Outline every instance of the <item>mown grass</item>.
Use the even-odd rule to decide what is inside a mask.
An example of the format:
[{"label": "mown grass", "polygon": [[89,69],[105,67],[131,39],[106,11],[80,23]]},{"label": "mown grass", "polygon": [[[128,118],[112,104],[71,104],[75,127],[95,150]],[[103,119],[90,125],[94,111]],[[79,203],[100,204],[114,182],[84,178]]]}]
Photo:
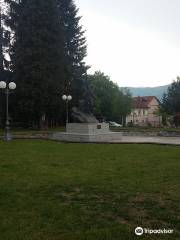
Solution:
[{"label": "mown grass", "polygon": [[[102,240],[161,239],[171,239],[176,240],[180,239],[180,147],[148,145],[87,144],[68,144],[46,141],[28,141],[0,142],[0,239],[7,240]],[[141,237],[135,236],[134,229],[138,226],[153,228],[172,228],[176,232],[172,235],[145,235]]]}]

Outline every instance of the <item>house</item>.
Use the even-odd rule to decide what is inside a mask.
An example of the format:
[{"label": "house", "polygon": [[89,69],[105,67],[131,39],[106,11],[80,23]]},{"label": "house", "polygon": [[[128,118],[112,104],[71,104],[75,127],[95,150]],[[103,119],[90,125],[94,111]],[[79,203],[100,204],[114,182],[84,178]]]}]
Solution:
[{"label": "house", "polygon": [[160,103],[158,99],[154,96],[144,96],[142,97],[135,97],[133,98],[132,109],[131,114],[127,116],[126,121],[126,125],[130,125],[145,126],[161,126],[162,124],[162,117],[158,115],[158,111],[160,106]]}]

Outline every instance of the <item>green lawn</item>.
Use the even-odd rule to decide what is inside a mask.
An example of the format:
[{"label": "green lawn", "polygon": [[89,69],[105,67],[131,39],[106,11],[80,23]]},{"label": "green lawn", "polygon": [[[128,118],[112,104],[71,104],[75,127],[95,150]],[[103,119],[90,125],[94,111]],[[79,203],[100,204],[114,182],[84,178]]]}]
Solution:
[{"label": "green lawn", "polygon": [[[149,145],[87,144],[68,144],[46,141],[26,141],[0,142],[0,239],[5,240],[108,240],[159,239],[171,239],[176,240],[180,239],[180,148],[176,147]],[[138,226],[153,228],[171,228],[175,230],[175,235],[146,235],[139,237],[135,236],[134,229]]]}]

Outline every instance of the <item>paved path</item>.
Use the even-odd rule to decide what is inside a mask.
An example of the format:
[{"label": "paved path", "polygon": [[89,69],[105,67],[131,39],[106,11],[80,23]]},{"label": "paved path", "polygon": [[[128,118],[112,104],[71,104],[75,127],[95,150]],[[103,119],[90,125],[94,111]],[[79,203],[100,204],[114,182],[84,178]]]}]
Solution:
[{"label": "paved path", "polygon": [[122,136],[122,139],[120,140],[113,140],[113,143],[150,143],[163,144],[176,145],[180,145],[180,137],[143,137],[137,136],[139,137],[133,136]]},{"label": "paved path", "polygon": [[[180,137],[158,137],[134,136],[119,136],[119,139],[115,140],[108,141],[104,142],[102,140],[102,143],[137,143],[145,143],[156,144],[173,145],[179,145],[180,147]],[[21,136],[14,136],[14,139],[37,139],[52,140],[52,138],[47,135],[47,136],[42,135],[30,136],[25,136],[19,135]],[[55,140],[64,142],[63,141],[57,139]],[[0,138],[1,140],[1,136]],[[99,141],[98,143],[100,143]]]},{"label": "paved path", "polygon": [[53,139],[54,140],[64,142],[74,142],[97,143],[118,143],[122,144],[125,143],[144,144],[153,144],[170,145],[176,145],[180,146],[180,137],[157,137],[139,136],[118,136],[117,134],[117,139],[111,140],[107,140],[109,139],[95,142],[97,141],[82,141],[78,140],[74,141],[71,141],[71,139],[67,140],[69,141],[60,139],[58,137]]}]

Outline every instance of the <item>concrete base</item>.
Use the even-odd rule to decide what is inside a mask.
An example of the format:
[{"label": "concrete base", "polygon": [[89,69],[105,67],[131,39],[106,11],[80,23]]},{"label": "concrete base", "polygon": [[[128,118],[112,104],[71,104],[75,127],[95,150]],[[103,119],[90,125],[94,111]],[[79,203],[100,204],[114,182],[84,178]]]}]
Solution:
[{"label": "concrete base", "polygon": [[122,136],[122,134],[118,132],[111,132],[109,129],[109,124],[105,123],[68,123],[66,126],[66,132],[60,132],[54,133],[52,139],[57,140],[68,142],[111,142],[115,140],[120,140]]}]

